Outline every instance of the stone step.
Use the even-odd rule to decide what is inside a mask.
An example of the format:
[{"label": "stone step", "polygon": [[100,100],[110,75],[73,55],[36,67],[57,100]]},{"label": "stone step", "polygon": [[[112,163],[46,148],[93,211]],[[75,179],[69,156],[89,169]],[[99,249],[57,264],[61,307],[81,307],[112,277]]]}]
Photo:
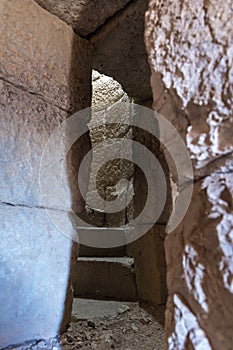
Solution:
[{"label": "stone step", "polygon": [[126,246],[122,246],[114,248],[99,248],[89,247],[84,245],[80,245],[79,256],[82,257],[124,257],[126,254]]},{"label": "stone step", "polygon": [[127,257],[79,257],[78,259],[76,268],[72,277],[72,281],[74,290],[74,296],[83,298],[107,300],[130,301],[137,301],[137,294],[134,270],[134,259]]},{"label": "stone step", "polygon": [[139,304],[134,302],[111,301],[101,300],[94,300],[88,299],[74,298],[73,302],[72,313],[73,316],[76,316],[76,320],[88,320],[103,317],[115,317],[118,315],[130,310],[133,306],[139,306]]}]

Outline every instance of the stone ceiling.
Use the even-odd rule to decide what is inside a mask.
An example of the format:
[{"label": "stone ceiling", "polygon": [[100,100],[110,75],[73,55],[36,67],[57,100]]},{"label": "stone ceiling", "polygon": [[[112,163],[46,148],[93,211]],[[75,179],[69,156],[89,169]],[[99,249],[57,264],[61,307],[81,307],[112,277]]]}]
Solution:
[{"label": "stone ceiling", "polygon": [[125,92],[137,102],[141,103],[151,98],[150,74],[151,74],[144,42],[144,22],[145,13],[148,7],[148,0],[110,0],[41,0],[34,0],[47,10],[60,18],[73,27],[74,31],[78,34],[88,39],[92,44],[94,49],[93,54],[93,68],[101,73],[112,77],[121,84]]}]

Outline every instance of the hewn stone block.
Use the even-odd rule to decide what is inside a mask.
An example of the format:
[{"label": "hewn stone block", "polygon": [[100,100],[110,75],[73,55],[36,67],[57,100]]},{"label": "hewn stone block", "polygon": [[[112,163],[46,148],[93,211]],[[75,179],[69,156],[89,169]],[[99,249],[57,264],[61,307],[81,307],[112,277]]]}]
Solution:
[{"label": "hewn stone block", "polygon": [[166,235],[165,230],[165,226],[161,225],[154,225],[154,227],[142,237],[135,242],[127,246],[127,251],[128,255],[133,256],[135,263],[135,271],[138,295],[140,299],[150,303],[152,305],[161,304],[165,304],[167,295],[166,284],[166,269],[164,245],[164,239]]},{"label": "hewn stone block", "polygon": [[110,17],[111,17],[122,8],[130,1],[128,0],[112,0],[111,2],[107,0],[66,0],[65,2],[61,0],[35,0],[43,7],[50,12],[59,17],[67,23],[71,25],[78,34],[85,36],[93,32],[100,26]]},{"label": "hewn stone block", "polygon": [[35,94],[42,96],[46,100],[63,109],[74,112],[87,106],[90,102],[90,54],[87,41],[78,37],[68,25],[56,17],[47,12],[32,0],[15,0],[10,2],[5,0],[1,2],[1,11],[0,15],[2,26],[2,31],[0,45],[4,49],[1,53],[1,61],[0,76],[11,83]]},{"label": "hewn stone block", "polygon": [[[90,79],[91,73],[90,54],[87,42],[79,38],[68,25],[44,10],[32,0],[21,1],[17,0],[11,2],[2,0],[0,14],[2,26],[1,45],[4,49],[1,54],[0,137],[0,209],[0,260],[1,264],[0,277],[0,348],[34,339],[44,339],[54,336],[66,327],[71,313],[72,295],[70,287],[70,275],[76,247],[71,240],[64,237],[52,223],[47,213],[53,214],[59,221],[65,219],[73,230],[68,211],[75,200],[75,205],[79,210],[83,206],[77,184],[77,167],[83,154],[89,147],[88,137],[70,151],[68,157],[64,159],[65,193],[69,203],[65,203],[62,193],[57,199],[51,198],[48,204],[50,211],[43,209],[39,186],[39,170],[41,158],[45,145],[56,126],[60,125],[71,113],[88,106],[90,102]],[[46,165],[54,176],[60,176],[53,170],[55,161],[52,152]],[[53,181],[43,178],[44,184],[54,189],[54,195],[58,190]],[[67,139],[60,146],[64,156]]]},{"label": "hewn stone block", "polygon": [[[49,137],[57,126],[66,119],[67,113],[45,101],[41,98],[15,87],[11,84],[0,81],[1,90],[0,105],[0,151],[1,155],[0,164],[0,201],[15,204],[21,204],[29,206],[43,206],[39,184],[39,177],[40,163],[44,148]],[[53,202],[50,207],[59,207],[64,209],[70,207],[64,202],[57,203]],[[49,166],[53,167],[52,158]]]},{"label": "hewn stone block", "polygon": [[61,325],[65,310],[65,305],[66,293],[68,286],[68,278],[70,271],[70,260],[72,245],[72,241],[63,236],[50,221],[45,210],[32,208],[20,207],[15,207],[7,205],[0,205],[0,262],[1,266],[0,273],[0,349],[10,344],[17,344],[24,341],[36,339],[49,338],[57,334]]}]

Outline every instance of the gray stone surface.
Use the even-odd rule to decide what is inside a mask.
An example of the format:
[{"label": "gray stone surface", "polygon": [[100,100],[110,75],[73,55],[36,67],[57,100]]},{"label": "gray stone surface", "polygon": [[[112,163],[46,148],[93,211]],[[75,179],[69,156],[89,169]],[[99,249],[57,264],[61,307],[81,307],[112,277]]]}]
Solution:
[{"label": "gray stone surface", "polygon": [[[1,46],[5,48],[1,58],[1,78],[0,120],[1,126],[0,130],[1,164],[0,177],[1,181],[0,192],[0,201],[31,206],[43,206],[39,189],[39,167],[42,154],[49,137],[57,126],[69,115],[66,111],[74,111],[88,106],[90,102],[90,54],[87,42],[74,34],[68,25],[48,13],[32,1],[28,0],[23,4],[17,0],[12,4],[5,1],[1,4],[2,8],[1,17],[4,24]],[[51,200],[50,207],[70,208],[71,204],[68,200],[68,206],[63,199],[57,204]],[[72,198],[79,210],[80,195],[76,183],[74,189],[77,194],[78,198]],[[89,141],[82,139],[82,152],[89,148]],[[74,182],[74,168],[72,174],[67,176],[66,183],[73,179]],[[78,163],[82,153],[78,151],[75,162]]]},{"label": "gray stone surface", "polygon": [[15,207],[7,205],[0,205],[0,263],[1,267],[0,272],[0,349],[12,344],[17,344],[25,341],[34,339],[49,338],[57,334],[61,325],[65,309],[66,289],[68,286],[68,278],[70,271],[70,259],[72,246],[72,242],[63,236],[61,234],[50,221],[45,210],[33,208]]},{"label": "gray stone surface", "polygon": [[135,303],[124,302],[114,301],[106,301],[86,299],[74,298],[72,311],[72,315],[74,315],[80,320],[88,320],[97,318],[102,317],[111,317],[109,318],[116,317],[118,314],[123,313],[124,309],[125,311],[129,310],[131,305],[135,305]]},{"label": "gray stone surface", "polygon": [[[224,349],[228,350],[232,348],[233,279],[232,256],[233,209],[232,202],[233,195],[232,136],[232,60],[233,56],[232,45],[233,40],[232,19],[232,2],[227,0],[224,4],[217,0],[191,2],[187,1],[163,1],[151,0],[146,17],[146,30],[145,34],[148,53],[152,70],[152,85],[154,97],[154,108],[162,114],[176,126],[186,143],[193,161],[196,180],[191,205],[181,225],[167,237],[165,242],[167,265],[167,278],[169,297],[166,313],[166,349],[201,349],[210,350]],[[170,168],[174,177],[174,168]]]},{"label": "gray stone surface", "polygon": [[[6,2],[2,3],[1,19],[4,24],[1,39],[1,46],[5,48],[1,60],[1,152],[2,156],[1,177],[2,183],[9,186],[1,186],[0,195],[2,201],[11,203],[41,206],[41,200],[39,192],[38,180],[40,159],[47,140],[56,127],[69,115],[65,111],[73,112],[88,106],[90,102],[90,54],[87,42],[74,34],[71,28],[57,18],[48,13],[32,1],[28,0],[24,3],[24,8],[20,1],[16,0],[13,5]],[[52,208],[59,203],[51,203]],[[86,150],[89,146],[87,140]],[[17,37],[17,46],[15,41]]]},{"label": "gray stone surface", "polygon": [[94,31],[105,22],[108,18],[113,16],[117,12],[123,8],[130,0],[114,0],[110,1],[106,0],[68,0],[64,1],[60,0],[34,0],[48,11],[57,16],[67,23],[72,26],[75,31],[82,36],[86,36]]},{"label": "gray stone surface", "polygon": [[[48,139],[55,127],[61,123],[70,113],[88,106],[90,99],[90,54],[87,42],[75,35],[70,27],[44,10],[32,0],[8,2],[4,0],[0,3],[1,9],[0,14],[2,26],[1,45],[4,49],[1,56],[0,85],[1,90],[0,105],[0,216],[0,260],[1,264],[0,277],[0,348],[35,339],[44,339],[52,337],[64,330],[70,318],[72,302],[72,292],[70,284],[70,276],[77,246],[63,236],[51,222],[43,206],[39,189],[39,167],[43,150]],[[80,161],[81,153],[89,148],[89,140],[82,140],[82,152],[77,144],[78,154],[71,151],[68,160],[64,164],[64,172],[68,183],[67,192],[73,196],[72,190],[76,188],[76,207],[82,208],[82,203],[76,183],[76,176],[73,171]],[[56,210],[71,208],[71,200],[66,206],[60,198],[56,202],[51,199],[49,203],[51,208],[49,213],[54,215],[59,219],[65,218],[70,224],[68,212]],[[47,166],[53,170],[53,153]],[[54,182],[46,184],[52,188]]]},{"label": "gray stone surface", "polygon": [[[30,206],[43,206],[43,203],[40,191],[39,182],[39,178],[40,162],[45,145],[53,131],[67,116],[67,112],[53,106],[39,97],[31,94],[1,80],[0,83],[1,88],[0,109],[0,150],[1,154],[0,163],[0,201],[14,204],[18,204]],[[59,207],[64,209],[67,207],[66,203],[55,203],[55,200],[50,207]],[[53,166],[52,161],[50,166]]]},{"label": "gray stone surface", "polygon": [[[48,140],[54,131],[70,114],[45,101],[44,99],[32,94],[2,80],[0,80],[0,89],[1,93],[0,102],[0,150],[1,154],[0,163],[0,201],[8,203],[40,207],[44,206],[40,185],[45,189],[42,195],[46,195],[46,188],[53,186],[55,195],[47,199],[46,205],[50,208],[57,208],[69,211],[72,206],[77,212],[81,210],[83,204],[77,181],[77,170],[82,154],[86,152],[91,146],[87,137],[76,143],[66,158],[66,143],[69,137],[63,136],[62,143],[54,145],[48,162],[46,162],[44,168],[40,168],[41,162],[41,158]],[[59,147],[61,159],[65,162],[62,177],[60,173],[60,167],[56,173],[54,165],[54,152]],[[43,172],[48,167],[53,178],[57,178],[61,177],[63,184],[62,191],[56,187],[56,180],[51,184],[47,183],[47,178],[44,177]],[[66,168],[69,168],[69,174]]]}]

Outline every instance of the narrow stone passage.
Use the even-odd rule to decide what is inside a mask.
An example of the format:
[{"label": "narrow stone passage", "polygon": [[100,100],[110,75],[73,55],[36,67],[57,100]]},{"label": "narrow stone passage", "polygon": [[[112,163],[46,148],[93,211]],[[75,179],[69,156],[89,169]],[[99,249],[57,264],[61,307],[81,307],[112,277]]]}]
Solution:
[{"label": "narrow stone passage", "polygon": [[0,47],[4,48],[0,55],[0,350],[195,350],[233,350],[233,336],[233,63],[233,0],[204,0],[0,0]]}]

